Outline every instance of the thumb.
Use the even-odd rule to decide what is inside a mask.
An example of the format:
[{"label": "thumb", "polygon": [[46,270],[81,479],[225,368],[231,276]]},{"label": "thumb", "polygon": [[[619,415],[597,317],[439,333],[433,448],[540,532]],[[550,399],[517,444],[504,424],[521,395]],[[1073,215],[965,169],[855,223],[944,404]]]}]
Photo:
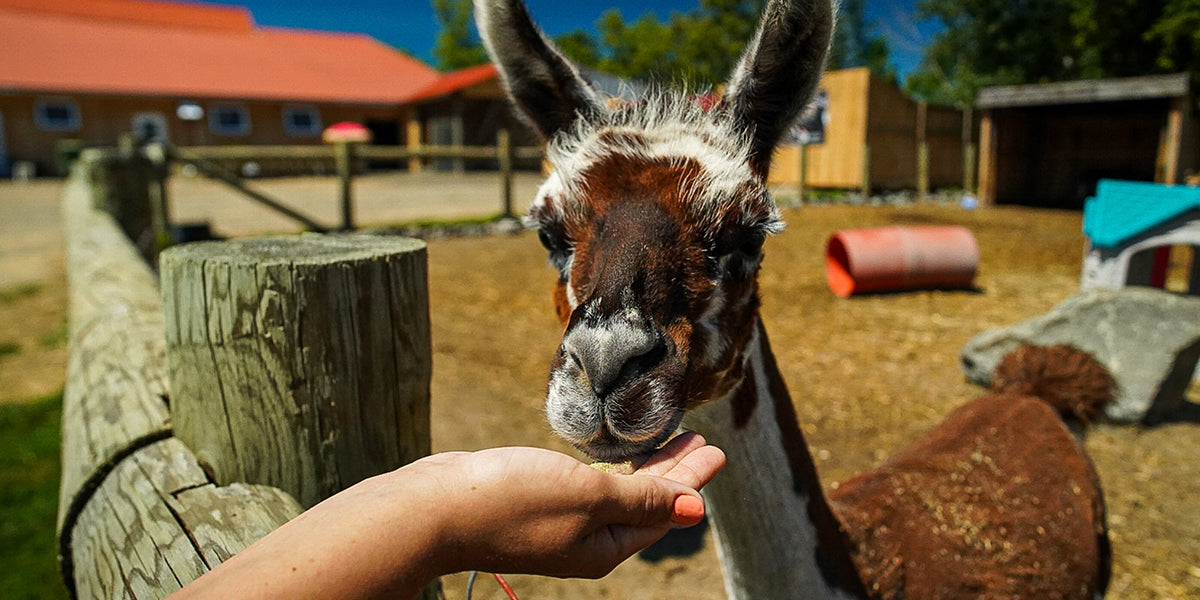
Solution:
[{"label": "thumb", "polygon": [[614,502],[611,513],[604,516],[610,524],[619,524],[637,527],[662,528],[674,526],[690,526],[699,523],[705,515],[704,503],[698,492],[680,483],[661,477],[649,475],[614,475]]}]

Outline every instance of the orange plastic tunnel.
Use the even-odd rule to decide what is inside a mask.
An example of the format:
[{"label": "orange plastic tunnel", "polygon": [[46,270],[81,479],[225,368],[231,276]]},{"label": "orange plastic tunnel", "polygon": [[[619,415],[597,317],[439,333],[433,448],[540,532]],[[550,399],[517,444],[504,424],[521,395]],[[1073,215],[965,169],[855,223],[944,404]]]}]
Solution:
[{"label": "orange plastic tunnel", "polygon": [[978,268],[979,252],[977,242],[969,229],[955,226],[907,227],[894,226],[879,228],[836,231],[827,242],[825,270],[827,282],[834,294],[843,298],[860,293],[933,288],[964,288],[972,286]]}]

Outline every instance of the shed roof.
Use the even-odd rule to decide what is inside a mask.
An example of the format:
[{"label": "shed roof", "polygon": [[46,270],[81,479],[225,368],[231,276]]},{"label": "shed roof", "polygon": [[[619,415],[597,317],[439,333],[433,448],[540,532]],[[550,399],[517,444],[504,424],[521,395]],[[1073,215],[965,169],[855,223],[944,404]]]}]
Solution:
[{"label": "shed roof", "polygon": [[1186,73],[1110,79],[1073,81],[1039,84],[988,87],[980,90],[976,99],[976,107],[981,109],[1123,101],[1187,96],[1190,92],[1190,75]]},{"label": "shed roof", "polygon": [[0,63],[0,92],[20,91],[170,97],[248,99],[369,104],[400,104],[440,77],[434,69],[366,35],[255,27],[245,9],[188,3],[135,0],[0,0],[0,39],[5,40],[5,57]]},{"label": "shed roof", "polygon": [[1098,182],[1096,196],[1087,199],[1084,212],[1084,231],[1094,247],[1115,248],[1160,225],[1190,212],[1200,210],[1200,188],[1177,185],[1171,186],[1153,183],[1103,179]]}]

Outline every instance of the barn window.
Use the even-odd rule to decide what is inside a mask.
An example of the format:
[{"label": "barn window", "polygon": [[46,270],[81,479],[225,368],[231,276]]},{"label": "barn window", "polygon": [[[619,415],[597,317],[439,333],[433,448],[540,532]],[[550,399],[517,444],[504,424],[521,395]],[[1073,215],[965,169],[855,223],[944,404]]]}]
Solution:
[{"label": "barn window", "polygon": [[309,137],[319,135],[322,129],[322,123],[319,111],[313,106],[288,106],[283,109],[283,120],[284,128],[288,135],[299,137]]},{"label": "barn window", "polygon": [[243,136],[249,134],[251,127],[250,116],[245,106],[230,104],[214,105],[210,111],[209,129],[216,135],[229,136]]},{"label": "barn window", "polygon": [[75,132],[81,128],[81,117],[79,107],[73,100],[65,99],[55,99],[51,100],[40,100],[35,103],[34,110],[34,119],[36,124],[41,130],[59,132]]}]

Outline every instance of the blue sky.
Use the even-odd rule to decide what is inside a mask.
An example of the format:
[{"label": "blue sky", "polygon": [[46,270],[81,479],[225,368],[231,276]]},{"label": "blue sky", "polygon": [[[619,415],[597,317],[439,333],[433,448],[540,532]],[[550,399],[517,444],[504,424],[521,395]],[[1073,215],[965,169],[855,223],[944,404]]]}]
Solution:
[{"label": "blue sky", "polygon": [[[226,0],[222,3],[236,4],[248,7],[260,25],[366,33],[384,42],[406,49],[419,58],[432,63],[431,51],[438,28],[432,12],[430,0]],[[633,19],[651,10],[664,19],[673,11],[686,11],[698,6],[698,0],[610,0],[599,2],[563,2],[559,0],[527,0],[534,17],[549,34],[555,35],[579,28],[591,29],[601,14],[611,8],[618,8],[627,19]],[[914,0],[867,0],[867,15],[889,39],[895,64],[903,77],[919,62],[921,47],[935,29],[929,24],[916,24],[913,17]]]}]

